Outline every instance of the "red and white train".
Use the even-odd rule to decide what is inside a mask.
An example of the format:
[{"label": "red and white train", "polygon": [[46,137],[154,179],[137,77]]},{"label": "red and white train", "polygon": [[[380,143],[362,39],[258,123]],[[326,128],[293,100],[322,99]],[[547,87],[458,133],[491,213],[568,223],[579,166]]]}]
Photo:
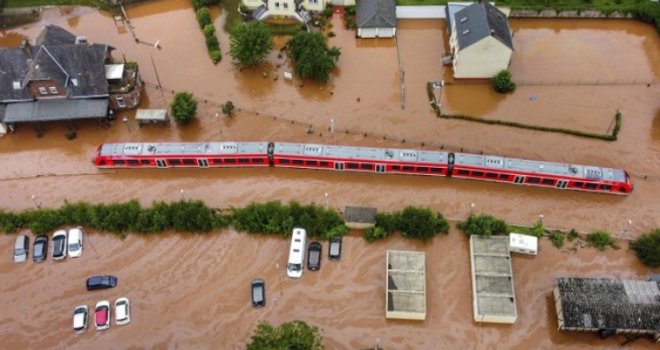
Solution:
[{"label": "red and white train", "polygon": [[113,143],[103,144],[98,147],[93,163],[100,168],[114,168],[225,167],[282,167],[417,175],[442,176],[554,188],[624,195],[630,194],[634,188],[629,175],[625,170],[590,166],[528,160],[498,156],[408,149],[354,147],[316,144],[253,142],[201,142],[197,143]]}]

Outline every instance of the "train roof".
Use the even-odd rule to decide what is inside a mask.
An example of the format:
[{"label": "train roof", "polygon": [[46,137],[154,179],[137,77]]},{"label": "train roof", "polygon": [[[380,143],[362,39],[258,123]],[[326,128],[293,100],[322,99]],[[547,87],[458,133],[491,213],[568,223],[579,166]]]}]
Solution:
[{"label": "train roof", "polygon": [[170,155],[223,154],[234,154],[238,155],[245,154],[266,154],[268,146],[268,142],[211,142],[207,143],[119,143],[103,144],[98,154],[108,156],[113,155],[117,156],[121,155],[126,156],[150,156],[159,155],[166,156]]},{"label": "train roof", "polygon": [[275,145],[274,154],[279,155],[310,156],[319,156],[350,159],[364,159],[388,161],[407,161],[437,163],[447,163],[448,152],[426,151],[420,151],[412,149],[394,149],[361,147],[339,146],[330,145],[312,144],[276,143]]}]

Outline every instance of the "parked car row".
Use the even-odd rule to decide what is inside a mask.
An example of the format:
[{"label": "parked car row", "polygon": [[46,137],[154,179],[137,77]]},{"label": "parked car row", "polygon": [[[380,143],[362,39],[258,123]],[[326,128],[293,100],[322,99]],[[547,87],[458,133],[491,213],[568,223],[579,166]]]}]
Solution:
[{"label": "parked car row", "polygon": [[[104,330],[109,328],[111,323],[111,313],[110,302],[106,300],[98,302],[95,307],[94,314],[95,331]],[[73,319],[73,329],[78,334],[84,333],[87,329],[88,326],[89,310],[87,305],[79,305],[74,308]],[[130,323],[130,303],[128,298],[123,297],[116,300],[114,305],[115,311],[115,324],[120,325],[124,325]]]},{"label": "parked car row", "polygon": [[[65,230],[58,230],[53,233],[52,244],[52,256],[53,260],[61,260],[67,257],[67,255],[71,258],[77,258],[81,256],[83,248],[84,237],[84,233],[81,227]],[[33,262],[42,262],[47,260],[49,239],[47,235],[39,235],[34,239],[33,252]],[[29,237],[26,235],[18,235],[15,242],[13,258],[14,262],[18,263],[26,261],[29,255]]]},{"label": "parked car row", "polygon": [[[312,271],[316,271],[320,269],[321,265],[322,248],[322,244],[319,242],[311,242],[308,247],[307,258],[307,268]],[[340,260],[341,256],[342,239],[339,235],[331,238],[329,242],[328,256],[330,260]]]}]

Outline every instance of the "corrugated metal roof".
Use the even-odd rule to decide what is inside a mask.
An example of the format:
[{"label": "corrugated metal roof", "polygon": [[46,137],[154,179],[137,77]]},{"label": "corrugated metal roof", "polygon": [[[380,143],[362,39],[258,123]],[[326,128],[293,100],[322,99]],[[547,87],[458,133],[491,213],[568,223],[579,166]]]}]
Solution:
[{"label": "corrugated metal roof", "polygon": [[373,28],[396,27],[396,4],[395,0],[356,0],[356,20],[358,28]]},{"label": "corrugated metal roof", "polygon": [[108,99],[82,99],[78,100],[66,99],[43,99],[32,102],[24,102],[8,104],[5,114],[4,122],[11,123],[69,120],[80,119],[97,119],[107,117],[108,103]]},{"label": "corrugated metal roof", "polygon": [[506,46],[513,49],[513,45],[511,33],[506,15],[489,3],[480,1],[469,6],[455,13],[453,20],[455,24],[457,32],[458,46],[462,50],[479,41],[487,37],[492,36],[501,42]]}]

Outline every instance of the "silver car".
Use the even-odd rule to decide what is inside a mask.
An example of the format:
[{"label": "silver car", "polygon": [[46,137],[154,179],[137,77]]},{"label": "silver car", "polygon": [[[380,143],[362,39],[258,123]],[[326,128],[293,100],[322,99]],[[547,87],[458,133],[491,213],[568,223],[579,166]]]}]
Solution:
[{"label": "silver car", "polygon": [[29,238],[25,235],[18,235],[15,242],[13,258],[14,262],[18,263],[26,261],[29,253]]}]

